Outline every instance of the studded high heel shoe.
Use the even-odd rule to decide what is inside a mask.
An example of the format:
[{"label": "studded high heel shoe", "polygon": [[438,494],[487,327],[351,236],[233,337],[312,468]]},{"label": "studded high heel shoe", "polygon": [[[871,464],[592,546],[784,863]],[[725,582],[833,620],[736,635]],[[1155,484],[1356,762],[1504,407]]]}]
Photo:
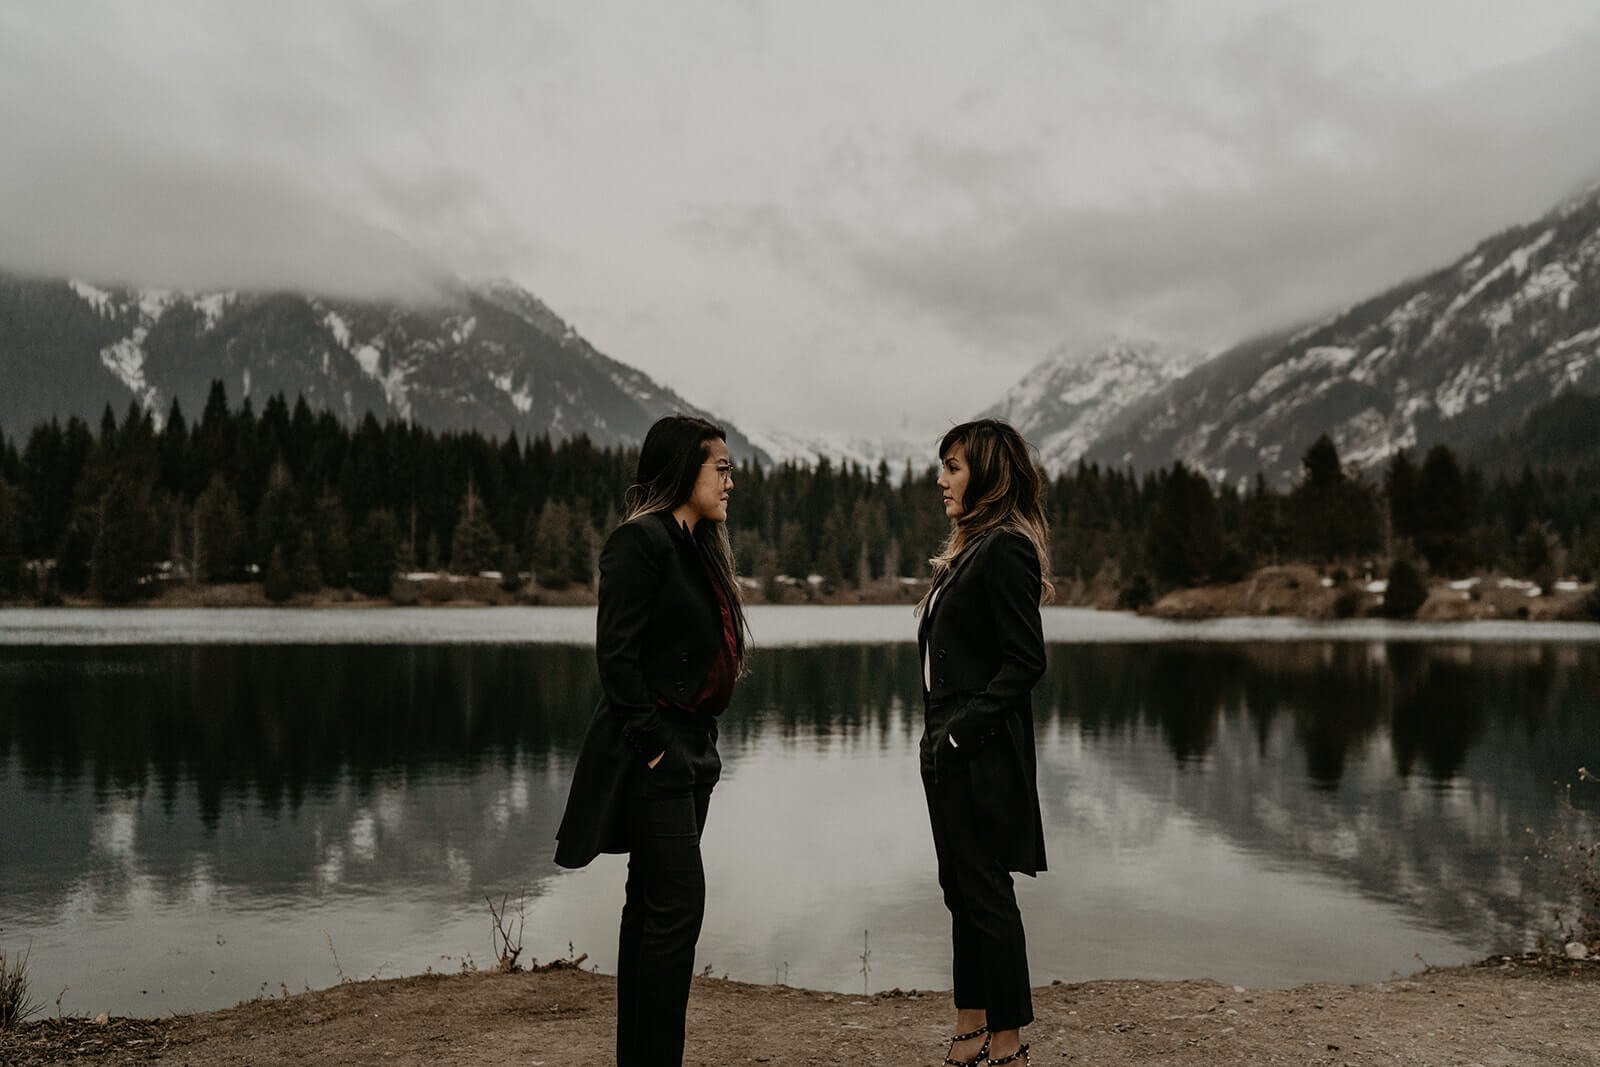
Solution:
[{"label": "studded high heel shoe", "polygon": [[1015,1052],[999,1059],[986,1059],[986,1067],[1000,1067],[1004,1065],[1014,1063],[1020,1059],[1024,1061],[1025,1067],[1031,1067],[1031,1059],[1028,1055],[1029,1051],[1029,1045],[1023,1042]]},{"label": "studded high heel shoe", "polygon": [[950,1049],[953,1053],[954,1044],[984,1036],[984,1041],[975,1058],[968,1060],[956,1060],[947,1054],[943,1061],[944,1067],[977,1067],[985,1061],[989,1047],[989,1038],[986,1026],[980,1028],[965,1034],[955,1035],[950,1040]]}]

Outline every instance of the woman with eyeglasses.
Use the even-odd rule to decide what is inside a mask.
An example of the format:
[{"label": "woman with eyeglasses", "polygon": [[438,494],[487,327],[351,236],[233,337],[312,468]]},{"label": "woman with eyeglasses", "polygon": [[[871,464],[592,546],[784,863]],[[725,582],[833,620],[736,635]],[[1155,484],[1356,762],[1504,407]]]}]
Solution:
[{"label": "woman with eyeglasses", "polygon": [[918,642],[924,682],[925,728],[920,747],[920,765],[937,857],[938,877],[952,920],[955,1033],[944,1061],[945,1065],[1028,1064],[1028,1048],[1020,1032],[1033,1018],[1023,924],[1014,892],[1012,872],[1034,875],[1046,868],[1038,791],[1031,692],[1046,668],[1040,606],[1054,595],[1047,577],[1048,529],[1042,506],[1042,481],[1024,438],[1006,422],[988,418],[955,426],[941,440],[938,484],[952,528],[933,564],[933,581],[919,605]]},{"label": "woman with eyeglasses", "polygon": [[728,705],[746,652],[747,632],[726,525],[733,473],[724,430],[701,418],[669,415],[650,427],[641,449],[625,521],[609,536],[601,552],[596,652],[602,695],[580,749],[558,839],[555,861],[566,868],[584,867],[601,852],[629,854],[617,968],[617,1062],[620,1067],[679,1065],[683,1060],[686,1006],[707,891],[699,846],[712,790],[720,775],[716,719]]}]

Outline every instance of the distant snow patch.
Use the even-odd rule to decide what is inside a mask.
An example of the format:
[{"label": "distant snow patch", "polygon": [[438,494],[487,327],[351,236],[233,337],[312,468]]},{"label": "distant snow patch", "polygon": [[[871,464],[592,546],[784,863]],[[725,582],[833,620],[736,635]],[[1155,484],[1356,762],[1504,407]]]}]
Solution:
[{"label": "distant snow patch", "polygon": [[1385,324],[1392,332],[1397,332],[1424,315],[1433,296],[1432,292],[1423,292],[1414,296],[1389,314],[1385,319]]},{"label": "distant snow patch", "polygon": [[102,364],[129,389],[144,409],[154,411],[158,405],[159,397],[156,389],[147,382],[144,372],[145,353],[142,346],[149,329],[141,326],[136,328],[131,336],[118,341],[100,350],[99,354]]},{"label": "distant snow patch", "polygon": [[97,288],[79,280],[73,279],[68,282],[69,287],[83,300],[91,305],[99,315],[104,315],[113,311],[113,299],[109,292]]},{"label": "distant snow patch", "polygon": [[324,315],[324,323],[327,327],[340,347],[348,351],[351,344],[351,333],[347,324],[337,313],[330,311]]},{"label": "distant snow patch", "polygon": [[1355,359],[1357,354],[1355,348],[1336,346],[1317,346],[1306,350],[1303,354],[1273,366],[1263,373],[1246,395],[1251,402],[1258,402],[1287,384],[1293,379],[1303,376],[1310,371],[1323,369],[1340,370],[1347,366]]},{"label": "distant snow patch", "polygon": [[1349,380],[1357,382],[1365,382],[1374,377],[1377,369],[1391,353],[1389,346],[1381,345],[1370,350],[1348,374]]},{"label": "distant snow patch", "polygon": [[205,330],[209,331],[215,328],[228,307],[237,296],[231,292],[221,292],[207,295],[193,299],[192,304],[205,318]]},{"label": "distant snow patch", "polygon": [[1389,457],[1400,447],[1391,436],[1388,423],[1383,414],[1369,407],[1347,420],[1335,435],[1341,457],[1346,461],[1362,467],[1369,467]]},{"label": "distant snow patch", "polygon": [[407,371],[396,362],[392,362],[388,374],[382,372],[382,349],[374,343],[358,346],[352,354],[365,374],[381,385],[391,410],[405,420],[410,421],[412,414],[408,388],[406,383]]},{"label": "distant snow patch", "polygon": [[380,369],[382,352],[378,347],[368,344],[360,347],[354,351],[353,355],[365,374],[372,378],[381,380]]},{"label": "distant snow patch", "polygon": [[1499,387],[1499,375],[1485,370],[1478,361],[1472,361],[1461,366],[1453,376],[1434,392],[1434,402],[1441,415],[1446,418],[1454,418],[1471,406],[1480,405],[1490,400]]},{"label": "distant snow patch", "polygon": [[491,373],[488,378],[496,388],[507,395],[516,410],[522,414],[527,414],[531,411],[532,403],[532,396],[528,383],[524,383],[520,388],[513,390],[514,378],[513,373],[509,371],[498,375]]},{"label": "distant snow patch", "polygon": [[1564,263],[1554,262],[1546,265],[1529,279],[1520,294],[1522,301],[1531,302],[1554,295],[1561,310],[1567,310],[1571,296],[1577,287],[1577,283]]},{"label": "distant snow patch", "polygon": [[1500,263],[1479,278],[1465,291],[1457,296],[1438,318],[1430,331],[1429,340],[1439,337],[1458,312],[1474,300],[1491,284],[1509,272],[1520,274],[1526,273],[1531,259],[1553,239],[1556,231],[1552,227],[1529,243],[1513,251]]},{"label": "distant snow patch", "polygon": [[654,385],[641,373],[636,372],[630,375],[624,375],[613,370],[609,376],[614,385],[636,401],[645,402],[652,400],[655,395],[655,390],[649,386]]},{"label": "distant snow patch", "polygon": [[1600,352],[1591,352],[1587,354],[1568,359],[1561,369],[1565,385],[1576,386],[1582,383],[1591,367],[1600,357]]},{"label": "distant snow patch", "polygon": [[178,298],[177,294],[169,290],[159,289],[140,290],[138,304],[142,318],[146,325],[153,325]]},{"label": "distant snow patch", "polygon": [[1558,355],[1579,347],[1600,341],[1600,327],[1595,327],[1570,336],[1551,345],[1546,354]]}]

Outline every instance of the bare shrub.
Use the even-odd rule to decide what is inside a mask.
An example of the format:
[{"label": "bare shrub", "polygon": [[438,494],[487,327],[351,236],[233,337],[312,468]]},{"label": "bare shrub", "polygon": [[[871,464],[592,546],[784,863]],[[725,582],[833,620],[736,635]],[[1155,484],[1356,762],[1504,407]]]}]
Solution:
[{"label": "bare shrub", "polygon": [[492,946],[496,960],[496,970],[501,973],[513,973],[519,969],[518,960],[522,951],[522,940],[525,923],[525,907],[523,899],[519,898],[514,923],[510,921],[506,909],[508,897],[504,894],[497,908],[493,899],[485,896],[492,918]]},{"label": "bare shrub", "polygon": [[[1560,810],[1562,818],[1555,832],[1538,841],[1538,852],[1548,862],[1554,865],[1563,897],[1551,910],[1551,928],[1540,932],[1538,938],[1540,950],[1560,955],[1565,944],[1578,941],[1594,952],[1600,952],[1600,825],[1573,802],[1573,786],[1569,784],[1563,788]],[[1579,783],[1597,783],[1600,778],[1581,766],[1578,771]]]}]

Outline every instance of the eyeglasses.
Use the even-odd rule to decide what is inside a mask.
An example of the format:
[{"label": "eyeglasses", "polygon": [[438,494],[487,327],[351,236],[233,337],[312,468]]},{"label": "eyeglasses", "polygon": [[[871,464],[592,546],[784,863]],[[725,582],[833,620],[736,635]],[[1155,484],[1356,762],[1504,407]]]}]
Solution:
[{"label": "eyeglasses", "polygon": [[733,475],[735,468],[730,464],[722,462],[703,463],[701,467],[713,467],[721,481],[727,484],[731,484]]}]

